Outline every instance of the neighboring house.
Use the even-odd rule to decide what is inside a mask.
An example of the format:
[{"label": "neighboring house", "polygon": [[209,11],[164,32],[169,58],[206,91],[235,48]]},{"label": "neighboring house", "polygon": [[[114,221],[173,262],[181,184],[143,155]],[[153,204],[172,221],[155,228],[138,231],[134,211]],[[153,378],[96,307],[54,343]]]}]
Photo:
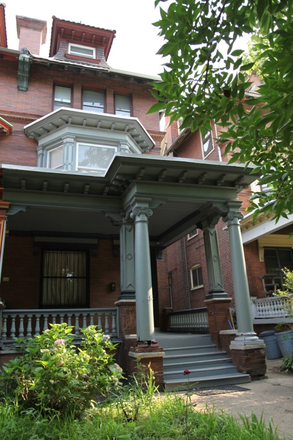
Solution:
[{"label": "neighboring house", "polygon": [[[288,215],[288,219],[283,218],[277,222],[272,221],[274,214],[262,214],[253,220],[253,213],[248,213],[246,209],[249,205],[249,199],[252,191],[269,190],[269,188],[260,188],[256,182],[239,194],[239,199],[243,202],[240,209],[243,215],[241,222],[242,242],[243,242],[249,288],[251,298],[259,300],[263,315],[267,317],[266,323],[274,325],[280,321],[272,295],[278,289],[282,289],[284,279],[283,268],[293,269],[293,215]],[[205,253],[203,234],[202,230],[195,228],[192,232],[168,248],[168,261],[169,281],[173,310],[203,307],[209,289],[207,264],[204,257]],[[164,144],[163,155],[184,158],[201,159],[206,161],[229,162],[230,155],[225,155],[225,146],[216,140],[221,129],[212,123],[212,131],[207,131],[205,136],[201,135],[200,131],[193,133],[188,129],[183,129],[178,138],[169,138],[169,142]],[[224,222],[218,222],[217,230],[225,291],[233,298],[233,280],[231,274],[230,246],[228,236],[228,230]],[[251,77],[252,84],[246,94],[255,95],[260,79],[252,72]],[[254,319],[255,329],[258,333],[263,330],[263,325],[258,325],[260,321]],[[272,298],[268,301],[263,302],[261,298]]]},{"label": "neighboring house", "polygon": [[[53,17],[49,58],[39,56],[40,45],[46,40],[46,22],[25,17],[16,17],[20,51],[7,48],[4,7],[0,5],[1,38],[0,57],[0,145],[1,203],[0,207],[1,269],[0,295],[6,307],[2,315],[1,343],[4,348],[16,336],[29,336],[47,328],[50,322],[67,322],[74,326],[78,337],[80,327],[95,323],[120,343],[120,361],[126,366],[129,347],[139,341],[136,351],[155,351],[154,328],[166,328],[166,313],[172,309],[207,307],[205,327],[217,342],[220,328],[229,329],[226,314],[213,311],[221,304],[230,305],[230,295],[234,294],[240,337],[235,344],[237,350],[246,349],[251,340],[255,349],[259,341],[253,332],[239,224],[241,201],[237,200],[239,193],[250,186],[256,177],[250,175],[251,169],[238,164],[231,166],[218,160],[218,152],[209,133],[202,142],[197,133],[181,142],[186,133],[179,133],[175,123],[166,131],[162,130],[162,113],[146,114],[154,102],[149,83],[156,78],[137,73],[120,71],[109,66],[107,60],[115,35],[115,31],[75,23]],[[170,139],[177,144],[172,150],[175,157],[163,157],[159,154]],[[218,223],[226,242],[225,252],[219,250],[216,229]],[[165,250],[171,246],[179,247],[182,254],[174,263],[171,254]],[[202,150],[194,157],[193,141],[196,137]],[[181,262],[193,277],[186,279],[186,272],[181,271]],[[189,246],[197,240],[201,241],[198,246]]]}]

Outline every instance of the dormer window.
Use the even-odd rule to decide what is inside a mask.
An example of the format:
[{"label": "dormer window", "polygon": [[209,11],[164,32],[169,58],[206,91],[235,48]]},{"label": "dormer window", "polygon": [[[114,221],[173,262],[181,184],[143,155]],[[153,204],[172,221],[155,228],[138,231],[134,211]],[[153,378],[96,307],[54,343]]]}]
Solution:
[{"label": "dormer window", "polygon": [[69,54],[73,55],[87,58],[96,59],[96,52],[95,48],[89,47],[76,44],[69,43]]}]

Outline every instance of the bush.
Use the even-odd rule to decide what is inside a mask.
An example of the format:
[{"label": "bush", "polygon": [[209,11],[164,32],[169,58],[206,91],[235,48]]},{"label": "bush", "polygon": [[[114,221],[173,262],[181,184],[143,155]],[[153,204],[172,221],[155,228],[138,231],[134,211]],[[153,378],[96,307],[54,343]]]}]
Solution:
[{"label": "bush", "polygon": [[72,413],[79,414],[97,400],[98,395],[107,396],[111,391],[119,386],[122,375],[121,369],[114,361],[113,351],[115,347],[108,336],[97,330],[95,326],[91,326],[82,330],[83,335],[80,347],[73,345],[74,334],[72,332],[73,328],[64,323],[51,325],[51,328],[34,338],[18,340],[21,349],[24,354],[14,359],[4,366],[0,376],[1,384],[1,396],[12,399],[23,408],[35,408],[46,414],[58,414],[62,416]]}]

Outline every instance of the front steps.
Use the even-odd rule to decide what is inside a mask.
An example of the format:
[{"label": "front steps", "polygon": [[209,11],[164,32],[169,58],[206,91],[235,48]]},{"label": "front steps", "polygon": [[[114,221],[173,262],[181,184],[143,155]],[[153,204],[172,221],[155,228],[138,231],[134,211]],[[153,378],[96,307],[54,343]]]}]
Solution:
[{"label": "front steps", "polygon": [[[163,359],[164,377],[164,383],[166,391],[178,391],[183,390],[190,386],[194,389],[205,388],[212,388],[227,385],[237,385],[250,382],[251,378],[249,374],[243,374],[238,372],[236,367],[232,363],[232,359],[228,358],[225,351],[217,351],[215,345],[211,343],[210,335],[199,335],[167,333],[156,333],[155,338],[159,344],[164,349],[165,355]],[[190,370],[190,375],[183,375],[184,370]]]}]

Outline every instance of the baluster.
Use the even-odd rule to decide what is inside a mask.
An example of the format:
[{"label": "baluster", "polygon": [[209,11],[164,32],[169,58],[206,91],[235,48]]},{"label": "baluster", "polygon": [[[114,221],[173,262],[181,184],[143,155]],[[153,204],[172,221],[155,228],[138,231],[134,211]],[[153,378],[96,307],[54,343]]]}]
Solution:
[{"label": "baluster", "polygon": [[60,317],[60,323],[61,325],[64,321],[64,313],[63,313],[59,315]]},{"label": "baluster", "polygon": [[72,315],[67,315],[67,319],[68,325],[69,326],[73,325],[71,324],[72,322]]},{"label": "baluster", "polygon": [[52,316],[52,323],[55,324],[56,324],[56,316],[54,313]]},{"label": "baluster", "polygon": [[19,336],[20,338],[24,337],[24,315],[19,317],[20,321],[19,326]]},{"label": "baluster", "polygon": [[90,326],[94,325],[94,317],[95,313],[90,313]]},{"label": "baluster", "polygon": [[36,315],[35,331],[35,335],[39,335],[40,333],[40,315]]},{"label": "baluster", "polygon": [[6,340],[7,338],[7,316],[6,316],[4,317],[3,318],[2,334],[2,340]]},{"label": "baluster", "polygon": [[111,334],[113,335],[114,333],[114,336],[117,332],[116,323],[116,314],[114,311],[112,314],[112,330]]},{"label": "baluster", "polygon": [[43,331],[47,330],[48,328],[48,315],[46,314],[43,315],[44,317]]},{"label": "baluster", "polygon": [[99,313],[98,314],[98,329],[101,330],[102,329],[101,316],[103,314]]},{"label": "baluster", "polygon": [[79,315],[75,315],[75,335],[79,335],[80,334],[79,319]]},{"label": "baluster", "polygon": [[83,315],[83,328],[86,328],[87,326],[87,317],[86,313],[84,314]]},{"label": "baluster", "polygon": [[15,336],[16,327],[15,326],[15,321],[16,317],[14,315],[12,316],[11,317],[11,325],[10,334],[11,338],[14,338]]},{"label": "baluster", "polygon": [[27,332],[26,336],[28,337],[32,337],[32,316],[28,316]]},{"label": "baluster", "polygon": [[104,333],[109,334],[109,321],[108,319],[109,313],[105,313],[105,328]]}]

